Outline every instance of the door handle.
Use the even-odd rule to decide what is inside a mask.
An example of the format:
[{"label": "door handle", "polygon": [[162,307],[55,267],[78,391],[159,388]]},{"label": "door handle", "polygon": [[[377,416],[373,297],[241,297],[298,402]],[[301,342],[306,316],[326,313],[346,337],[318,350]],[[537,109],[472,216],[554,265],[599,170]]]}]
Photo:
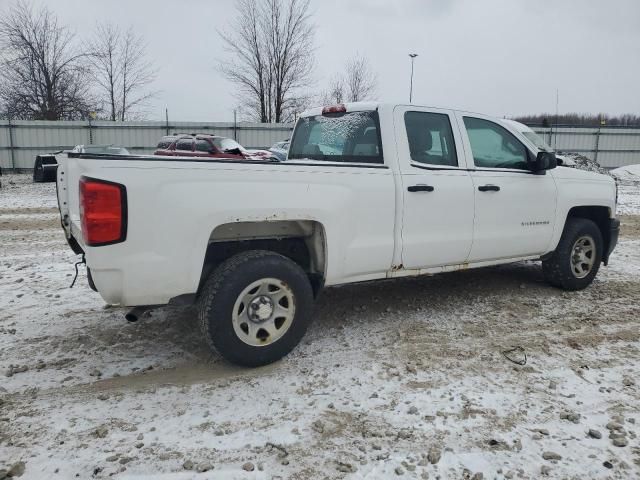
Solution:
[{"label": "door handle", "polygon": [[422,191],[426,192],[430,192],[434,191],[434,187],[429,185],[424,185],[420,184],[422,185],[416,185],[410,186],[406,189],[410,192],[422,192]]},{"label": "door handle", "polygon": [[500,187],[496,185],[493,185],[489,184],[487,185],[483,185],[478,187],[478,190],[483,192],[492,191],[500,191]]}]

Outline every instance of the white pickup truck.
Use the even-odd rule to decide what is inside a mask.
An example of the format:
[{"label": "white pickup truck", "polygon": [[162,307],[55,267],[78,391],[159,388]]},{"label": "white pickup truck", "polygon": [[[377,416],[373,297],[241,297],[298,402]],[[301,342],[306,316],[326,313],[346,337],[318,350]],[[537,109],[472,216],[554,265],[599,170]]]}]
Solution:
[{"label": "white pickup truck", "polygon": [[62,224],[73,251],[85,254],[90,285],[110,304],[139,307],[130,313],[132,320],[141,310],[164,304],[196,304],[205,337],[228,361],[247,366],[267,365],[290,352],[304,335],[311,318],[314,299],[324,286],[451,271],[527,260],[541,260],[544,277],[556,287],[574,291],[588,286],[617,243],[619,223],[615,216],[617,188],[609,176],[558,166],[553,152],[542,150],[507,122],[480,114],[411,105],[355,103],[308,110],[297,121],[287,159],[283,162],[71,153],[58,160],[57,183]]}]

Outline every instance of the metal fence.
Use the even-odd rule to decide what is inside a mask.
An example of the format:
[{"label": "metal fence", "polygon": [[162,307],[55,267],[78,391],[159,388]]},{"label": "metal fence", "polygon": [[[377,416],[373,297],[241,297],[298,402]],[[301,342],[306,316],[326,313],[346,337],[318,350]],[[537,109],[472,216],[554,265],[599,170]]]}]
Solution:
[{"label": "metal fence", "polygon": [[[293,124],[276,124],[217,122],[202,123],[194,122],[120,122],[98,121],[94,122],[76,121],[13,121],[0,120],[0,167],[7,169],[31,169],[36,155],[70,148],[80,144],[113,144],[126,147],[134,154],[152,153],[162,135],[174,133],[207,133],[234,138],[246,148],[267,148],[276,142],[289,138]],[[597,161],[606,168],[611,168],[640,163],[640,128],[616,127],[562,127],[546,128],[534,126],[534,130],[559,152],[568,153],[579,153]]]},{"label": "metal fence", "polygon": [[164,122],[54,121],[14,121],[0,120],[0,166],[4,169],[32,169],[36,155],[72,148],[77,145],[105,145],[112,144],[125,147],[135,154],[152,153],[161,137],[168,134],[179,133],[204,133],[234,138],[246,148],[268,148],[276,142],[289,138],[294,124],[276,124],[217,122],[200,123],[196,122],[173,122],[168,124]]},{"label": "metal fence", "polygon": [[614,168],[634,164],[640,164],[640,128],[620,127],[580,127],[568,126],[547,128],[532,126],[534,130],[544,138],[547,143],[560,153],[578,153],[598,162],[602,166],[606,168]]}]

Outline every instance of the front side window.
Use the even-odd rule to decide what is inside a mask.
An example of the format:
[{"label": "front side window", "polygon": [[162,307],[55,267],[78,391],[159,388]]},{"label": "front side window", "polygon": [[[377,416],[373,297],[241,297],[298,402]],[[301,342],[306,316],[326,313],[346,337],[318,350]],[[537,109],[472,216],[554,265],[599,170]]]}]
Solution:
[{"label": "front side window", "polygon": [[222,137],[218,137],[213,139],[214,144],[221,152],[226,153],[230,151],[235,150],[242,151],[243,149],[241,145],[233,139]]},{"label": "front side window", "polygon": [[532,130],[528,131],[522,131],[521,133],[537,147],[538,149],[550,152],[553,152],[553,149],[546,143],[542,137]]},{"label": "front side window", "polygon": [[470,117],[464,117],[464,122],[471,146],[475,166],[487,168],[503,168],[528,170],[528,155],[526,147],[512,134],[496,123],[482,119]]},{"label": "front side window", "polygon": [[212,148],[211,144],[207,140],[203,139],[197,139],[195,147],[196,151],[203,152],[210,152]]},{"label": "front side window", "polygon": [[339,112],[301,118],[298,122],[289,149],[288,159],[305,159],[338,162],[377,163],[383,163],[382,151],[379,134],[377,112],[373,111],[365,112]]},{"label": "front side window", "polygon": [[176,150],[187,151],[192,151],[193,144],[193,140],[191,138],[187,138],[185,139],[181,139],[177,141],[176,146]]},{"label": "front side window", "polygon": [[435,165],[458,166],[458,162],[453,134],[448,115],[435,113],[409,111],[405,113],[404,118],[411,159],[416,162]]}]

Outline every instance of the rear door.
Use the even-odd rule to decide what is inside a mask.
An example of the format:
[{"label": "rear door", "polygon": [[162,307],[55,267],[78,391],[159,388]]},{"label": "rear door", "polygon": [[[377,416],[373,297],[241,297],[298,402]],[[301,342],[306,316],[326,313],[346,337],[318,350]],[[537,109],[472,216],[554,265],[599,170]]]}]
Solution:
[{"label": "rear door", "polygon": [[190,138],[182,138],[178,139],[175,145],[175,150],[174,155],[179,156],[193,156],[194,139],[189,137]]},{"label": "rear door", "polygon": [[214,149],[213,144],[207,139],[201,138],[195,139],[195,145],[194,156],[203,157],[209,157],[214,156],[212,152]]},{"label": "rear door", "polygon": [[557,195],[556,186],[552,175],[532,173],[527,166],[527,156],[533,154],[514,134],[491,118],[472,114],[458,113],[458,122],[466,133],[464,139],[472,176],[475,201],[474,238],[469,261],[474,262],[539,255],[545,252],[553,235]]},{"label": "rear door", "polygon": [[[346,107],[341,106],[340,110],[322,111],[299,119],[294,132],[288,158],[284,165],[303,169],[308,172],[305,196],[313,198],[319,212],[326,211],[330,213],[323,224],[327,247],[327,285],[378,278],[386,275],[392,264],[395,246],[396,190],[394,172],[385,161],[381,140],[380,119],[377,111],[347,111]],[[289,201],[294,204],[300,199],[292,197]]]},{"label": "rear door", "polygon": [[464,263],[467,259],[472,245],[474,202],[472,181],[466,166],[461,137],[454,113],[448,110],[405,106],[397,106],[394,111],[394,120],[399,159],[403,205],[402,234],[402,264],[406,270]]}]

